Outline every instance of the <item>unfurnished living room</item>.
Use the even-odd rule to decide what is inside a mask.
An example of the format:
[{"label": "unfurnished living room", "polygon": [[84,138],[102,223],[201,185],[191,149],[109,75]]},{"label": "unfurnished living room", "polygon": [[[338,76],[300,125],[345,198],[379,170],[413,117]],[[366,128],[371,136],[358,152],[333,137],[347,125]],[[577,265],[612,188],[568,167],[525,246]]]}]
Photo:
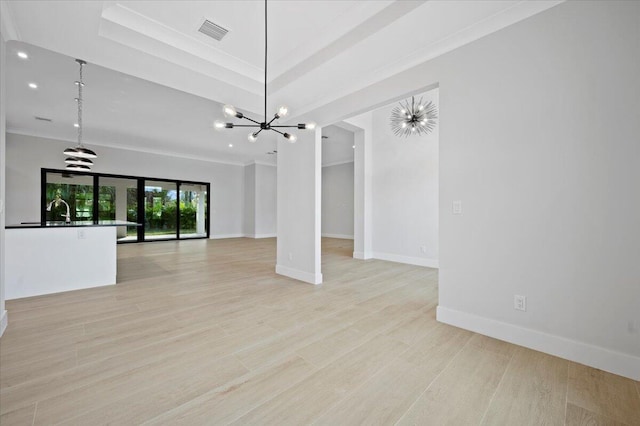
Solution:
[{"label": "unfurnished living room", "polygon": [[640,425],[640,1],[430,0],[0,1],[0,425],[154,425]]}]

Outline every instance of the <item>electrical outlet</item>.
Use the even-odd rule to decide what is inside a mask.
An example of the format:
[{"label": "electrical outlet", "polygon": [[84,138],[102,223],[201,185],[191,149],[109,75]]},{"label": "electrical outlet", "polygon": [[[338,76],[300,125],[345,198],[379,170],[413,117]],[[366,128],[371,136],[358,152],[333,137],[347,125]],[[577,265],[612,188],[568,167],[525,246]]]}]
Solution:
[{"label": "electrical outlet", "polygon": [[518,295],[514,295],[514,308],[515,310],[526,311],[526,296]]},{"label": "electrical outlet", "polygon": [[421,253],[426,253],[426,247],[427,246],[423,245],[419,247],[421,248],[420,249]]},{"label": "electrical outlet", "polygon": [[77,230],[77,233],[78,239],[86,239],[85,230],[81,228]]},{"label": "electrical outlet", "polygon": [[293,259],[293,254],[291,253],[288,254],[288,258],[291,262]]}]

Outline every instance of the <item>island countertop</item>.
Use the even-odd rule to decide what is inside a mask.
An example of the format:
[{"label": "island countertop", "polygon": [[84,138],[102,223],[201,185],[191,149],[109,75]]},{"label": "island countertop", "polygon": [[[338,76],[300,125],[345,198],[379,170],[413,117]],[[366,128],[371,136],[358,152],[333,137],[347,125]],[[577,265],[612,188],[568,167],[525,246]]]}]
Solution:
[{"label": "island countertop", "polygon": [[13,224],[4,226],[7,229],[34,228],[70,227],[97,227],[120,226],[141,226],[139,223],[119,220],[101,220],[99,221],[72,221],[68,223],[64,221],[48,221],[43,223],[41,222],[24,222],[20,224]]}]

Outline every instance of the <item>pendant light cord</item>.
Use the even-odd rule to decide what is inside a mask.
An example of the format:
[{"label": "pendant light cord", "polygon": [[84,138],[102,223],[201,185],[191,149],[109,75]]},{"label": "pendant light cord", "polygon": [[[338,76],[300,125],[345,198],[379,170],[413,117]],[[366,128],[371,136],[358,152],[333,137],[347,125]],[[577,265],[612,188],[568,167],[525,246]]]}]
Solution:
[{"label": "pendant light cord", "polygon": [[264,81],[264,93],[265,91],[264,100],[264,122],[267,123],[267,45],[268,47],[267,40],[267,0],[265,0],[265,14],[264,12],[265,20],[265,63],[264,72],[265,76]]},{"label": "pendant light cord", "polygon": [[78,146],[83,148],[82,137],[82,132],[83,128],[82,117],[83,98],[82,94],[83,88],[83,63],[80,63],[80,69],[79,73],[80,79],[78,83],[78,142]]}]

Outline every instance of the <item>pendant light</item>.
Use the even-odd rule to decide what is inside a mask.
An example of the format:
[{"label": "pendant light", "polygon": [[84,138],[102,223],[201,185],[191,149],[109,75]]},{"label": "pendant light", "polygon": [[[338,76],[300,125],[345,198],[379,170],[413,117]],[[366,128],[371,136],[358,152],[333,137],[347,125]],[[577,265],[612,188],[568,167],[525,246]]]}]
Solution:
[{"label": "pendant light", "polygon": [[438,116],[436,107],[431,101],[424,103],[422,98],[416,104],[414,96],[412,96],[410,104],[408,100],[401,102],[392,111],[390,122],[392,130],[396,136],[402,136],[406,137],[412,135],[419,135],[431,133],[435,127]]},{"label": "pendant light", "polygon": [[85,171],[89,170],[93,163],[90,159],[97,158],[97,154],[84,146],[82,141],[83,131],[82,113],[83,103],[83,89],[84,85],[83,78],[83,66],[86,65],[86,61],[77,58],[76,61],[79,65],[79,80],[74,82],[78,87],[78,96],[76,100],[78,108],[78,121],[77,125],[78,133],[78,142],[77,146],[65,149],[64,154],[68,156],[65,160],[66,165],[67,163],[66,169],[71,170],[78,170]]},{"label": "pendant light", "polygon": [[214,126],[217,130],[224,129],[230,129],[236,127],[252,127],[258,129],[257,131],[251,131],[248,136],[249,142],[255,142],[260,132],[264,130],[271,130],[284,136],[289,142],[294,143],[297,139],[296,135],[278,130],[280,128],[315,129],[316,123],[302,123],[295,125],[273,125],[272,123],[277,119],[285,117],[288,113],[288,108],[282,105],[271,120],[267,121],[267,34],[267,0],[264,3],[265,9],[264,15],[265,21],[265,49],[264,62],[265,66],[264,71],[264,121],[260,122],[246,116],[242,113],[237,111],[235,107],[231,105],[224,105],[223,110],[225,117],[233,117],[250,121],[255,124],[236,124],[219,120],[214,121]]}]

